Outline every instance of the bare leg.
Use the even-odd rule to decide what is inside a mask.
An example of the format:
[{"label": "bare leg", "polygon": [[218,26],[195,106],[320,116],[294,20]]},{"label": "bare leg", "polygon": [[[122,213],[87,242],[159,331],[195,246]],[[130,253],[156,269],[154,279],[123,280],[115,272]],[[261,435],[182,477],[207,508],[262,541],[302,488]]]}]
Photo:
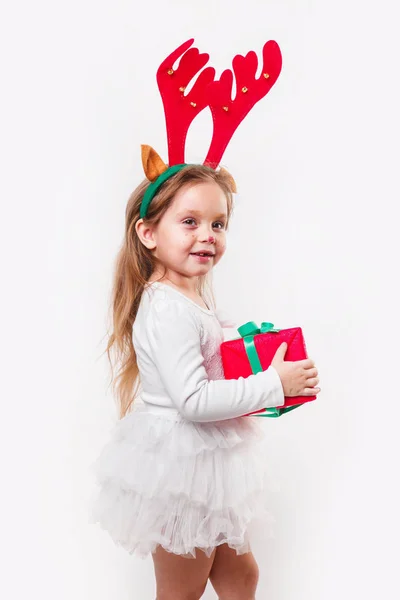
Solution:
[{"label": "bare leg", "polygon": [[255,600],[255,594],[258,582],[259,574],[258,566],[252,552],[240,555],[237,555],[236,551],[230,548],[226,543],[217,547],[215,556],[209,577],[213,587],[218,595],[219,600]]},{"label": "bare leg", "polygon": [[208,558],[205,553],[198,549],[196,551],[196,558],[188,558],[165,551],[161,546],[158,546],[155,553],[152,554],[156,578],[157,594],[156,600],[199,600],[202,596],[205,590],[216,551]]}]

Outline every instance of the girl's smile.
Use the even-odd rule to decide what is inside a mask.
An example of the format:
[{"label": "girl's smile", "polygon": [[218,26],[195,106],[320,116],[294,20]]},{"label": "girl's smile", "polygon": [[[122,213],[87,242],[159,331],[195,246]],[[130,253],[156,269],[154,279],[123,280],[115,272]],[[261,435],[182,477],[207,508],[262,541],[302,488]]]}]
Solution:
[{"label": "girl's smile", "polygon": [[203,263],[211,262],[211,261],[214,257],[214,255],[208,255],[202,254],[204,255],[193,253],[191,253],[191,257],[192,255],[198,262]]}]

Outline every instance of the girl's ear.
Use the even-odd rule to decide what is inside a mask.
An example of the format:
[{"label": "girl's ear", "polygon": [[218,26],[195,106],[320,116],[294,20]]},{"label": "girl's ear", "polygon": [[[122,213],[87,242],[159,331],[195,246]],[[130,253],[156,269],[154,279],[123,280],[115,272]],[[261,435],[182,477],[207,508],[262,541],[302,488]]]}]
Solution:
[{"label": "girl's ear", "polygon": [[141,145],[141,151],[142,161],[144,172],[148,180],[152,182],[156,180],[158,176],[167,170],[167,166],[155,150],[151,146],[147,145]]},{"label": "girl's ear", "polygon": [[156,249],[156,242],[154,238],[154,232],[151,227],[144,223],[143,219],[139,219],[135,225],[135,229],[138,237],[144,246],[150,250]]}]

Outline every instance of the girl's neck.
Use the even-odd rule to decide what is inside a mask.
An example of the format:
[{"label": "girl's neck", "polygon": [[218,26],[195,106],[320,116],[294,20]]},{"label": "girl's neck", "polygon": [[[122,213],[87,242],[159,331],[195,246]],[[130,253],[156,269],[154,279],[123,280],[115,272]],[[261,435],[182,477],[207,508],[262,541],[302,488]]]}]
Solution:
[{"label": "girl's neck", "polygon": [[188,295],[198,296],[197,286],[198,286],[198,277],[188,278],[183,278],[179,276],[168,274],[163,277],[155,272],[150,276],[149,282],[158,281],[165,283],[172,286]]},{"label": "girl's neck", "polygon": [[[179,281],[169,275],[161,277],[161,274],[153,273],[149,279],[149,282],[155,282],[157,281],[171,287],[187,297],[205,309],[210,310],[208,305],[199,293],[197,289],[197,279],[192,277],[192,280],[184,279],[179,279]],[[190,285],[187,285],[189,281]]]}]

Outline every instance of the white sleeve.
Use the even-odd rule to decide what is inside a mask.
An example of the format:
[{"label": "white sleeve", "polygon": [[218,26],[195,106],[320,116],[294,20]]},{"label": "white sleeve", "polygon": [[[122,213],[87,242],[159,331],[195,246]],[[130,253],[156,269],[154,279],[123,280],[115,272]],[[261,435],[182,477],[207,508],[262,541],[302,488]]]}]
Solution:
[{"label": "white sleeve", "polygon": [[149,312],[147,324],[147,333],[153,360],[167,393],[178,410],[187,420],[203,422],[222,420],[237,417],[267,407],[275,407],[284,405],[284,395],[281,380],[275,368],[270,366],[267,370],[245,378],[241,377],[235,380],[208,380],[200,344],[201,326],[192,312],[179,302],[172,303],[158,300]]}]

